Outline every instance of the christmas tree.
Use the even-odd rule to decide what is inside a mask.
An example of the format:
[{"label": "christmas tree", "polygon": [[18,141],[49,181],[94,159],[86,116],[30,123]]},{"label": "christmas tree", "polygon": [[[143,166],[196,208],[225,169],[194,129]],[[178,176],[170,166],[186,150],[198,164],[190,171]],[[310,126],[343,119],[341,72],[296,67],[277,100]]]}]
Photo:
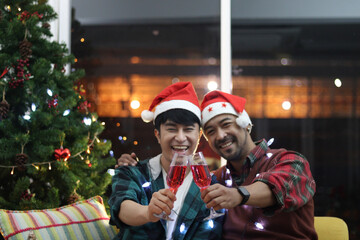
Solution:
[{"label": "christmas tree", "polygon": [[56,14],[45,0],[0,0],[0,208],[11,209],[35,209],[52,208],[68,204],[78,200],[98,195],[103,195],[111,181],[111,177],[106,170],[115,163],[114,159],[108,155],[112,142],[99,139],[99,134],[104,130],[104,126],[97,120],[97,115],[89,110],[89,104],[85,98],[85,90],[79,79],[84,76],[84,71],[75,69],[67,70],[67,66],[74,64],[74,56],[68,53],[66,45],[51,41],[50,21],[56,19]]}]

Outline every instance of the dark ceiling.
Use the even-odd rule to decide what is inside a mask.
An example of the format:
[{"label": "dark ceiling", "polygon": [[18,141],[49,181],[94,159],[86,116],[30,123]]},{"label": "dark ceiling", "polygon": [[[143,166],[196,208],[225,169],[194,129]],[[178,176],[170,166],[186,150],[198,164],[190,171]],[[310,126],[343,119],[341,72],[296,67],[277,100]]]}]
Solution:
[{"label": "dark ceiling", "polygon": [[[353,75],[357,70],[360,58],[360,25],[351,23],[334,23],[328,24],[324,23],[284,24],[254,24],[248,25],[232,24],[232,59],[263,60],[275,60],[285,57],[292,60],[292,65],[284,70],[281,65],[272,67],[268,71],[264,65],[260,71],[270,74],[285,74],[292,69],[300,74],[305,71],[301,65],[305,65],[307,69],[313,67],[313,64],[323,66],[317,69],[319,75],[329,72],[329,67],[334,67],[331,71],[337,71],[341,73]],[[73,26],[72,49],[77,57],[83,60],[86,66],[97,64],[101,65],[101,59],[108,58],[114,58],[125,61],[123,68],[119,67],[122,73],[130,72],[159,74],[151,66],[135,67],[128,64],[128,59],[134,56],[151,59],[155,58],[178,59],[176,58],[197,59],[215,58],[219,60],[220,54],[220,23],[182,24],[157,24],[105,25],[83,26],[75,22]],[[180,67],[176,66],[158,67],[156,70],[166,74],[166,70],[172,73],[197,74],[193,71],[206,71],[211,74],[219,74],[218,64],[214,66],[207,66],[207,70],[201,69],[197,66]],[[250,75],[259,73],[259,66],[243,66],[249,70],[241,73]],[[111,66],[105,66],[101,71],[100,67],[98,74],[106,74]],[[81,43],[78,39],[84,35],[86,39],[85,43]]]}]

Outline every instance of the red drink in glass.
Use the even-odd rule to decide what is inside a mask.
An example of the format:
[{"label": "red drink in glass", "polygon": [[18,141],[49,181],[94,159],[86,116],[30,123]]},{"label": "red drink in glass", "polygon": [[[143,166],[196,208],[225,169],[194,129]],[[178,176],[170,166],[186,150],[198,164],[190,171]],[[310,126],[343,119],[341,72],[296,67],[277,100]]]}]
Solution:
[{"label": "red drink in glass", "polygon": [[170,166],[170,168],[167,177],[167,183],[171,191],[175,194],[180,185],[182,184],[185,176],[187,166],[180,166],[174,165],[176,166]]},{"label": "red drink in glass", "polygon": [[200,189],[204,189],[210,185],[211,181],[211,177],[208,165],[191,165],[191,169],[193,174],[194,181],[196,184]]}]

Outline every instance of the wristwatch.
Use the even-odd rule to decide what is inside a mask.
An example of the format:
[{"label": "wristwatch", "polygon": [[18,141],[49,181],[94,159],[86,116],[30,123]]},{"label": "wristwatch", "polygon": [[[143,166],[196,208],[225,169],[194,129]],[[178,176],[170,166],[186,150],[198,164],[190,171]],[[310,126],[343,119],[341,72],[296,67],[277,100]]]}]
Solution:
[{"label": "wristwatch", "polygon": [[250,196],[250,194],[245,187],[241,186],[237,188],[238,191],[242,197],[242,200],[240,204],[238,205],[240,206],[245,204],[248,200]]}]

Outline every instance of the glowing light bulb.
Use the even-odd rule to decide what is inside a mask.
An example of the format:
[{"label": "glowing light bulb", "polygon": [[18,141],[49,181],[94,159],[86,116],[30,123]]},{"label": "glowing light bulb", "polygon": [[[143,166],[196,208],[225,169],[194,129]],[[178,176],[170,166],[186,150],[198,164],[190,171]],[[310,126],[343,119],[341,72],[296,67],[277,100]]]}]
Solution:
[{"label": "glowing light bulb", "polygon": [[185,229],[185,225],[183,222],[180,227],[180,233],[184,233]]},{"label": "glowing light bulb", "polygon": [[338,78],[334,80],[334,83],[336,87],[340,88],[342,85],[342,81]]},{"label": "glowing light bulb", "polygon": [[12,167],[11,174],[12,176],[14,173],[14,167]]},{"label": "glowing light bulb", "polygon": [[274,142],[274,138],[272,138],[268,140],[267,145],[269,146]]},{"label": "glowing light bulb", "polygon": [[92,119],[87,117],[84,117],[83,120],[85,124],[85,125],[90,126],[92,121]]},{"label": "glowing light bulb", "polygon": [[49,89],[47,89],[47,94],[50,96],[54,95],[53,94],[53,92]]},{"label": "glowing light bulb", "polygon": [[48,163],[49,164],[48,169],[51,170],[52,168],[51,169],[51,165],[52,164]]},{"label": "glowing light bulb", "polygon": [[140,102],[138,100],[135,100],[131,101],[130,105],[132,109],[138,109],[140,106]]},{"label": "glowing light bulb", "polygon": [[70,109],[68,109],[64,111],[63,116],[66,116],[70,114]]},{"label": "glowing light bulb", "polygon": [[210,219],[208,223],[208,226],[212,229],[214,227],[214,223],[212,219]]},{"label": "glowing light bulb", "polygon": [[212,81],[208,82],[207,86],[210,91],[216,90],[218,87],[218,85],[216,81]]},{"label": "glowing light bulb", "polygon": [[289,110],[291,108],[291,104],[289,100],[288,102],[287,100],[282,103],[282,108],[285,110]]},{"label": "glowing light bulb", "polygon": [[116,175],[115,174],[115,170],[113,169],[108,169],[107,172],[109,174],[112,176]]},{"label": "glowing light bulb", "polygon": [[263,230],[264,228],[264,227],[261,223],[257,222],[255,222],[255,225],[257,229]]},{"label": "glowing light bulb", "polygon": [[36,111],[36,106],[33,102],[31,106],[32,111]]}]

